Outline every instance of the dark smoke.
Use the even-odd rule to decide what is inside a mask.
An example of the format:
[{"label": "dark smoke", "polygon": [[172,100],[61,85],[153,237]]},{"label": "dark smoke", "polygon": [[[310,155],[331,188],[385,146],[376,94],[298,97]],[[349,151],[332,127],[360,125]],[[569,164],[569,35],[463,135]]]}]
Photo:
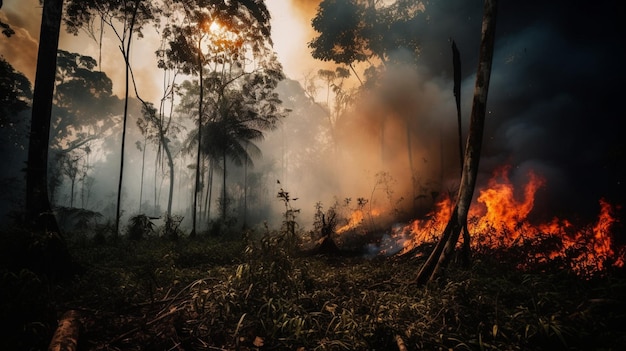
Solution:
[{"label": "dark smoke", "polygon": [[[548,180],[546,186],[539,192],[536,212],[548,217],[569,213],[596,215],[598,210],[598,199],[603,198],[618,204],[623,203],[625,174],[620,166],[624,161],[624,144],[621,140],[622,128],[620,104],[626,58],[622,42],[625,32],[619,13],[624,14],[624,5],[614,1],[591,3],[580,1],[502,1],[498,13],[498,27],[479,184],[486,183],[494,169],[505,164],[512,165],[512,181],[524,184],[531,169]],[[416,117],[412,131],[416,144],[414,161],[428,161],[430,167],[424,170],[424,179],[436,179],[440,166],[437,139],[442,129],[449,152],[444,153],[446,179],[453,182],[458,173],[458,159],[453,152],[456,141],[452,95],[452,58],[449,39],[454,39],[460,50],[464,77],[462,95],[464,126],[466,131],[470,113],[482,14],[482,1],[453,1],[431,1],[426,3],[425,19],[419,27],[421,50],[418,68],[409,74],[396,74],[403,79],[394,81],[394,72],[407,68],[392,69],[382,84],[382,92],[366,96],[356,104],[353,124],[346,120],[345,136],[352,147],[344,146],[353,162],[343,163],[344,167],[377,169],[377,157],[372,157],[366,164],[360,156],[373,155],[380,151],[376,144],[379,123],[384,113],[390,132],[395,125],[399,133],[388,137],[397,141],[382,158],[390,164],[405,164],[403,124],[402,114],[380,106],[389,106],[388,96],[396,100],[391,105],[411,110]],[[293,1],[301,9],[303,20],[311,17],[314,1]],[[353,184],[363,177],[346,171],[345,184]],[[405,193],[409,187],[400,186]]]}]

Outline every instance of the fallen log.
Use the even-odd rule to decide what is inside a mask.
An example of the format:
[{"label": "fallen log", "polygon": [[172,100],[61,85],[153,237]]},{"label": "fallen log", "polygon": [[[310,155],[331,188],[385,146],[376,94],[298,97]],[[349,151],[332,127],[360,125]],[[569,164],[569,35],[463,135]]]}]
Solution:
[{"label": "fallen log", "polygon": [[79,312],[75,310],[69,310],[62,315],[48,348],[48,351],[76,351],[78,348],[78,341],[81,325]]},{"label": "fallen log", "polygon": [[395,340],[399,351],[407,351],[407,348],[404,341],[400,335],[396,334],[395,336]]}]

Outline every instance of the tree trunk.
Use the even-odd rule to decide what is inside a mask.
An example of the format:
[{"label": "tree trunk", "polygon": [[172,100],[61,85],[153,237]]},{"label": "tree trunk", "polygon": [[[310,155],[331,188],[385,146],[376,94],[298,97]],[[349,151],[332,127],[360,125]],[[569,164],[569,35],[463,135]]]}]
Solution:
[{"label": "tree trunk", "polygon": [[170,172],[169,192],[168,196],[167,215],[169,217],[171,217],[172,206],[173,198],[174,184],[175,180],[174,173],[174,167],[173,158],[169,147],[169,143],[165,139],[164,133],[162,133],[162,139],[163,147],[167,157],[168,161],[168,165]]},{"label": "tree trunk", "polygon": [[224,223],[226,222],[227,202],[226,179],[227,172],[226,169],[226,150],[224,145],[223,158],[223,177],[222,208],[222,222]]},{"label": "tree trunk", "polygon": [[121,49],[125,60],[125,96],[123,120],[123,124],[121,145],[120,166],[118,185],[117,201],[116,210],[115,235],[119,235],[119,228],[121,212],[121,197],[123,177],[124,159],[125,147],[126,131],[128,112],[129,89],[130,69],[130,51],[134,27],[140,0],[136,0],[128,32],[129,35],[126,49]]},{"label": "tree trunk", "polygon": [[143,212],[142,211],[143,192],[144,182],[145,162],[147,136],[144,136],[143,148],[142,153],[142,162],[141,175],[140,186],[139,207],[139,213]]},{"label": "tree trunk", "polygon": [[214,169],[215,165],[215,161],[211,160],[209,162],[208,178],[207,183],[208,190],[207,188],[208,195],[207,193],[206,217],[206,221],[207,227],[210,222],[211,218],[211,209],[212,199],[213,181]]},{"label": "tree trunk", "polygon": [[58,226],[56,220],[52,214],[48,193],[47,173],[49,144],[50,125],[56,69],[57,54],[61,21],[62,16],[63,0],[45,0],[43,9],[35,82],[33,97],[32,115],[26,177],[27,184],[26,189],[26,222],[33,230],[58,232]]},{"label": "tree trunk", "polygon": [[[467,231],[467,217],[474,191],[479,163],[483,135],[487,96],[490,78],[495,36],[495,31],[497,0],[485,0],[481,42],[478,67],[470,123],[470,127],[465,152],[461,182],[455,206],[450,219],[444,231],[440,240],[426,262],[421,269],[416,279],[417,284],[421,285],[427,282],[432,281],[442,275],[450,260],[460,234],[464,231],[464,238],[469,238]],[[465,257],[469,260],[469,244],[466,243]]]},{"label": "tree trunk", "polygon": [[195,185],[194,190],[194,196],[192,212],[192,230],[190,234],[191,237],[195,237],[196,233],[197,219],[197,198],[199,190],[200,180],[200,165],[201,143],[202,124],[203,104],[204,89],[203,86],[203,60],[201,47],[202,39],[202,35],[198,42],[198,52],[199,74],[199,87],[198,120],[198,143],[196,159]]},{"label": "tree trunk", "polygon": [[454,81],[453,91],[455,98],[457,113],[458,133],[460,169],[462,173],[463,167],[463,158],[462,133],[462,126],[461,103],[461,83],[462,75],[460,55],[456,43],[452,40],[453,63]]}]

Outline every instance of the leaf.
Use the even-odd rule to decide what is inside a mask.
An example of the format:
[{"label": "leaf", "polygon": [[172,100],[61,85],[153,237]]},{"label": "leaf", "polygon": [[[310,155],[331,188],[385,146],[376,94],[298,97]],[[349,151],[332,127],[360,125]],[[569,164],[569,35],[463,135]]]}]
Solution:
[{"label": "leaf", "polygon": [[256,336],[253,342],[253,345],[256,347],[260,347],[264,346],[264,339],[258,336]]}]

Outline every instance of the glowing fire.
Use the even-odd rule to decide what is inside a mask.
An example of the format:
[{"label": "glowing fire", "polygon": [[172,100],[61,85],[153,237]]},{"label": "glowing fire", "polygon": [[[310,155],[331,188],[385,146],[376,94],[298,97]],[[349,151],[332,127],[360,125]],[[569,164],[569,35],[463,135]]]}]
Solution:
[{"label": "glowing fire", "polygon": [[[468,226],[471,236],[471,245],[474,249],[487,248],[531,247],[548,239],[557,239],[548,252],[535,253],[528,261],[545,262],[559,258],[567,258],[572,269],[580,274],[592,274],[602,270],[611,265],[621,267],[625,264],[623,256],[613,250],[611,230],[616,221],[613,206],[604,200],[600,200],[600,213],[595,224],[576,230],[570,221],[555,218],[544,224],[531,224],[528,217],[534,207],[535,195],[538,189],[545,185],[545,180],[532,172],[528,174],[528,180],[523,189],[521,201],[516,198],[516,192],[508,177],[509,167],[504,167],[496,171],[485,189],[480,189],[477,202],[472,205],[469,215]],[[426,220],[416,220],[407,226],[394,229],[391,235],[396,242],[402,245],[401,253],[406,253],[421,244],[434,241],[439,237],[450,217],[454,203],[450,198],[444,198],[436,207]]]},{"label": "glowing fire", "polygon": [[363,210],[359,209],[356,210],[351,213],[350,218],[348,218],[348,222],[344,225],[336,229],[336,233],[340,234],[350,230],[358,228],[363,222],[366,218],[366,214],[370,218],[374,218],[381,215],[381,210],[374,208],[367,212]]}]

